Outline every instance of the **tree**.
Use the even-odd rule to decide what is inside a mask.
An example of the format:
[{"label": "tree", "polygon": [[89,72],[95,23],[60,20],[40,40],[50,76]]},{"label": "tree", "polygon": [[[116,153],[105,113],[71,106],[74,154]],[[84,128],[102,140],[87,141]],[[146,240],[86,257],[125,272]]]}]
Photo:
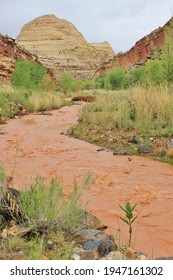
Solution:
[{"label": "tree", "polygon": [[34,61],[18,61],[15,66],[15,70],[13,72],[11,80],[13,85],[16,86],[18,86],[29,89],[41,89],[42,87],[42,82],[43,78],[46,74],[46,68]]}]

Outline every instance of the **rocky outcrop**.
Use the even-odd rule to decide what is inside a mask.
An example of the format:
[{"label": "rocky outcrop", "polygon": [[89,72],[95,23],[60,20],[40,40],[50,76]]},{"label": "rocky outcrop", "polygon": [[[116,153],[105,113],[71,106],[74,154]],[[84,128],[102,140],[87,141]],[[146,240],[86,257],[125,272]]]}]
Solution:
[{"label": "rocky outcrop", "polygon": [[5,83],[10,80],[10,78],[15,66],[15,62],[20,59],[25,60],[31,60],[37,61],[37,57],[36,56],[31,54],[27,51],[25,50],[21,47],[17,46],[14,40],[14,39],[11,38],[7,36],[2,36],[4,35],[0,34],[0,82],[4,82]]},{"label": "rocky outcrop", "polygon": [[94,75],[97,70],[101,65],[103,61],[108,61],[111,57],[113,58],[114,54],[110,47],[104,43],[104,46],[101,47],[90,45],[72,23],[71,23],[66,20],[60,19],[54,15],[46,15],[35,19],[25,25],[22,29],[19,35],[16,40],[17,43],[24,47],[30,52],[37,55],[40,61],[46,66],[53,69],[58,80],[61,75],[61,73],[65,70],[70,72],[74,78],[83,79],[91,79]]},{"label": "rocky outcrop", "polygon": [[113,59],[114,55],[115,57],[115,53],[114,51],[109,43],[110,42],[105,41],[104,42],[98,43],[95,42],[91,43],[91,46],[95,48],[97,52],[104,53],[105,51],[105,55],[106,59]]},{"label": "rocky outcrop", "polygon": [[[15,42],[15,40],[7,36],[0,34],[0,84],[5,84],[10,82],[10,79],[13,71],[15,67],[15,64],[17,60],[32,60],[38,62],[36,63],[40,63],[37,56],[31,53],[22,47],[17,45]],[[47,71],[50,76],[55,81],[54,76],[52,71],[48,69]]]},{"label": "rocky outcrop", "polygon": [[106,63],[100,68],[98,72],[104,73],[116,67],[121,67],[121,66],[127,69],[131,68],[136,65],[141,65],[145,63],[147,59],[152,59],[156,58],[156,57],[164,46],[169,45],[172,41],[173,43],[173,16],[162,28],[160,27],[152,32],[148,35],[144,37],[140,40],[128,51],[124,53],[120,53],[114,57],[113,61]]}]

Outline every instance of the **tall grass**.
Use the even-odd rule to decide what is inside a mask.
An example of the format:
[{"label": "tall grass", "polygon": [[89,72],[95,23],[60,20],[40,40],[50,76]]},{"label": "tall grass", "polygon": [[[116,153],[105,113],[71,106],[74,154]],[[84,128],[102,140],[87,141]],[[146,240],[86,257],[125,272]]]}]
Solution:
[{"label": "tall grass", "polygon": [[[86,173],[83,178],[80,184],[75,179],[71,192],[65,196],[62,184],[57,179],[52,178],[49,183],[46,183],[42,176],[37,176],[35,183],[29,187],[26,191],[21,191],[18,198],[19,202],[20,212],[23,218],[25,229],[25,235],[19,235],[24,229],[20,230],[22,223],[19,228],[16,224],[16,237],[9,237],[7,246],[5,243],[2,247],[6,250],[17,254],[18,250],[24,250],[27,259],[44,259],[49,250],[47,247],[47,240],[51,240],[54,245],[49,256],[52,259],[71,259],[73,247],[75,243],[71,243],[74,234],[80,227],[84,217],[84,211],[82,210],[82,206],[84,207],[82,199],[83,192],[87,190],[94,181],[91,173]],[[0,164],[0,186],[4,184],[6,175],[2,166]],[[1,219],[0,221],[0,227],[1,225]],[[21,218],[20,222],[22,222]]]},{"label": "tall grass", "polygon": [[81,201],[80,201],[82,193],[92,182],[92,178],[91,174],[87,174],[84,182],[79,186],[75,180],[71,193],[67,197],[63,191],[63,187],[60,182],[53,178],[48,185],[47,185],[42,177],[38,176],[34,185],[31,185],[28,191],[21,193],[20,198],[21,207],[23,215],[29,220],[31,224],[39,228],[46,223],[48,225],[53,226],[55,225],[58,229],[65,228],[73,232],[79,226],[83,213],[81,209]]},{"label": "tall grass", "polygon": [[[171,86],[164,85],[156,86],[151,86],[144,88],[138,86],[125,91],[108,92],[97,97],[96,102],[85,106],[79,120],[79,124],[76,128],[76,132],[78,127],[83,125],[86,131],[86,127],[97,130],[110,131],[114,130],[119,131],[136,131],[136,133],[148,133],[152,136],[173,136],[173,130],[172,124],[173,114],[173,90]],[[73,131],[75,134],[75,127]]]},{"label": "tall grass", "polygon": [[18,88],[9,87],[5,87],[0,90],[0,112],[1,116],[9,118],[12,118],[19,113],[20,110],[18,105],[20,105],[28,111],[30,112],[34,112],[46,110],[50,110],[57,109],[64,105],[64,101],[60,95],[56,92],[54,91],[50,92],[42,91],[37,91]]}]

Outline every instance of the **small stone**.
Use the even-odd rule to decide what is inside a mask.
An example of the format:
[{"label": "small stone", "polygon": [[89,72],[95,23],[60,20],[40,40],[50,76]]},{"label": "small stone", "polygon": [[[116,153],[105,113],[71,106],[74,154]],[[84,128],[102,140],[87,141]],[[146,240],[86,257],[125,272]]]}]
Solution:
[{"label": "small stone", "polygon": [[82,214],[81,225],[84,230],[84,225],[86,228],[86,229],[90,228],[98,230],[102,230],[101,231],[106,229],[107,227],[106,225],[102,224],[100,220],[94,215],[93,214],[83,210],[81,210]]},{"label": "small stone", "polygon": [[81,248],[76,248],[73,250],[73,254],[72,259],[77,260],[95,260],[96,258],[96,256],[94,252],[93,251],[85,250]]},{"label": "small stone", "polygon": [[25,252],[21,250],[21,251],[18,252],[18,256],[22,258],[25,258],[26,256],[26,252]]},{"label": "small stone", "polygon": [[137,144],[139,143],[139,141],[137,137],[138,136],[136,136],[128,138],[128,143]]},{"label": "small stone", "polygon": [[47,247],[46,245],[47,249],[51,250],[52,249],[53,249],[54,244],[52,240],[47,240]]},{"label": "small stone", "polygon": [[135,258],[134,254],[135,252],[132,248],[128,248],[126,254],[126,259],[129,260],[134,260]]},{"label": "small stone", "polygon": [[167,144],[167,148],[170,149],[172,149],[173,147],[173,139],[171,139]]},{"label": "small stone", "polygon": [[139,154],[143,154],[150,153],[152,151],[152,147],[148,146],[141,146],[138,148],[138,152]]},{"label": "small stone", "polygon": [[101,148],[97,149],[97,152],[105,151],[105,149],[104,148]]},{"label": "small stone", "polygon": [[124,260],[125,258],[125,256],[119,251],[112,251],[114,252],[110,252],[105,258],[105,260]]},{"label": "small stone", "polygon": [[127,155],[128,152],[127,149],[123,148],[118,148],[114,150],[113,155]]},{"label": "small stone", "polygon": [[149,258],[145,255],[141,254],[138,259],[139,260],[149,260]]},{"label": "small stone", "polygon": [[101,257],[106,255],[112,251],[113,251],[117,250],[117,246],[113,240],[104,240],[106,241],[101,241],[100,245],[98,247],[98,251],[100,257],[101,255]]},{"label": "small stone", "polygon": [[99,247],[99,246],[101,242],[102,241],[96,240],[92,240],[90,241],[89,241],[83,245],[83,249],[88,250],[92,250]]},{"label": "small stone", "polygon": [[53,245],[53,241],[51,240],[47,240],[47,244],[49,245]]},{"label": "small stone", "polygon": [[97,240],[101,241],[106,240],[112,240],[112,239],[111,235],[107,235],[109,234],[103,232],[99,230],[91,229],[83,229],[85,230],[81,230],[77,235],[76,233],[76,239],[77,237],[79,241],[80,240],[83,243],[85,243],[92,240]]}]

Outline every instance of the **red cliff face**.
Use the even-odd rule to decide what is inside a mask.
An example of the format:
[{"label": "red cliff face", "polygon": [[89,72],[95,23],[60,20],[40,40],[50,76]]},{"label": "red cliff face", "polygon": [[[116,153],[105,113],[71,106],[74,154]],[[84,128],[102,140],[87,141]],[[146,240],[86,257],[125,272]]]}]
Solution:
[{"label": "red cliff face", "polygon": [[5,83],[9,81],[11,77],[11,75],[15,67],[15,65],[16,61],[20,59],[25,60],[32,60],[37,61],[37,57],[31,54],[20,47],[17,46],[13,39],[7,36],[2,36],[4,35],[0,34],[0,80],[1,84],[3,82]]},{"label": "red cliff face", "polygon": [[[7,36],[0,34],[0,84],[5,84],[9,82],[13,71],[15,67],[15,64],[17,60],[32,60],[37,62],[40,63],[38,60],[37,56],[30,53],[28,51],[21,47],[16,44],[13,39]],[[52,72],[48,69],[47,71],[50,76],[51,76],[52,80],[54,80],[54,76]]]},{"label": "red cliff face", "polygon": [[130,50],[125,53],[123,53],[116,55],[112,61],[108,63],[103,65],[98,71],[98,72],[103,73],[109,71],[114,68],[117,67],[121,67],[121,66],[127,69],[128,69],[134,66],[134,65],[143,64],[146,60],[151,58],[154,49],[159,49],[163,47],[171,39],[173,42],[173,17],[161,28],[159,28],[154,31],[137,42]]}]

